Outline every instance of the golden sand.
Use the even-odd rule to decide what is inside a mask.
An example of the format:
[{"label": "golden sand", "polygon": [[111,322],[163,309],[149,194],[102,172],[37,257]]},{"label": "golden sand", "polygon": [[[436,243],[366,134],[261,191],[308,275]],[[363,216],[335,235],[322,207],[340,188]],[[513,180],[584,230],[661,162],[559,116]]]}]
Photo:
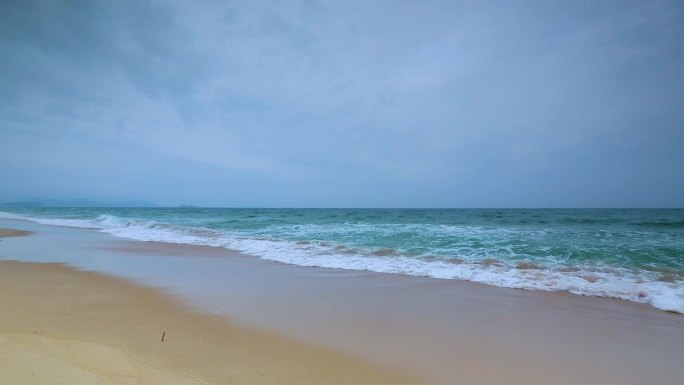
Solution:
[{"label": "golden sand", "polygon": [[31,234],[31,232],[27,231],[11,229],[0,228],[0,238],[7,237],[13,237],[26,236]]},{"label": "golden sand", "polygon": [[186,310],[173,298],[152,289],[135,285],[121,279],[90,272],[77,271],[60,264],[37,264],[0,260],[0,380],[0,384],[205,384],[299,384],[349,384],[396,385],[413,383],[402,375],[379,368],[327,349],[305,344],[276,335],[235,325],[222,318],[200,315]]}]

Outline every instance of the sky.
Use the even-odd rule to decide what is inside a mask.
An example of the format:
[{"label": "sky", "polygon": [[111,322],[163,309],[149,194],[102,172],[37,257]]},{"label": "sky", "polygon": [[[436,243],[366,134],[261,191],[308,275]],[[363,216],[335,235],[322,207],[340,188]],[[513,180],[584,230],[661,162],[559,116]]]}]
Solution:
[{"label": "sky", "polygon": [[680,1],[400,1],[53,1],[1,1],[0,15],[0,201],[89,199],[100,202],[150,202],[161,205],[187,204],[232,207],[684,207],[684,3]]}]

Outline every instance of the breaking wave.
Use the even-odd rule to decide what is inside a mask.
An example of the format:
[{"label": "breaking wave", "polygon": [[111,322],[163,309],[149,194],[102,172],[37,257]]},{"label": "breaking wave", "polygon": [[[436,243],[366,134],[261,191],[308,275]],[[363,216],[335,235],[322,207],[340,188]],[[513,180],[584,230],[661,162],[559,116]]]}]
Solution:
[{"label": "breaking wave", "polygon": [[[514,247],[517,237],[509,237],[512,230],[471,226],[450,226],[427,224],[380,225],[363,223],[299,224],[273,222],[267,226],[247,231],[238,227],[231,229],[229,222],[206,222],[204,226],[191,226],[146,219],[136,219],[107,214],[100,215],[93,219],[42,218],[10,213],[0,213],[4,218],[22,218],[45,224],[95,229],[115,236],[137,240],[221,247],[236,250],[268,260],[303,266],[358,270],[446,279],[465,280],[503,287],[547,291],[565,291],[579,295],[609,297],[649,304],[662,310],[684,313],[684,273],[681,269],[627,266],[605,263],[598,263],[594,260],[569,260],[567,255],[554,255],[551,247],[533,250],[541,256],[534,257],[532,253],[522,254]],[[468,240],[462,244],[450,244],[448,252],[440,253],[439,243],[433,242],[429,248],[389,247],[381,244],[360,246],[350,241],[372,233],[379,238],[403,237],[414,241],[414,245],[426,244],[426,237],[448,236],[457,232],[461,238]],[[340,241],[332,241],[320,235],[334,231]]]}]

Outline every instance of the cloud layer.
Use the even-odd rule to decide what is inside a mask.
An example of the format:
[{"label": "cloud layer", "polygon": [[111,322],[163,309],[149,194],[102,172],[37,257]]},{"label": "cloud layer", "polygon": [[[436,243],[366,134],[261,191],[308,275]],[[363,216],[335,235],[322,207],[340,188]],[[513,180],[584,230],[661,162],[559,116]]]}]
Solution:
[{"label": "cloud layer", "polygon": [[678,1],[504,2],[405,1],[347,2],[306,1],[204,2],[21,2],[0,4],[0,81],[0,162],[0,201],[40,198],[154,201],[163,204],[188,203],[227,206],[350,206],[473,207],[684,206],[684,9]]}]

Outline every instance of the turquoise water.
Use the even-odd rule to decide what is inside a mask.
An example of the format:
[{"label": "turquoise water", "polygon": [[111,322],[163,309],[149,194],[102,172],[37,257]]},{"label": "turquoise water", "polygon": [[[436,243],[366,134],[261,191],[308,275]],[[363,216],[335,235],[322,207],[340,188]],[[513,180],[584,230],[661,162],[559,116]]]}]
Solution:
[{"label": "turquoise water", "polygon": [[209,245],[239,250],[258,257],[298,265],[364,270],[438,278],[467,280],[500,286],[537,290],[565,290],[576,294],[613,297],[648,303],[666,310],[684,312],[684,209],[507,209],[269,209],[139,208],[3,208],[4,216],[18,215],[44,223],[94,228],[122,237],[142,240]]}]

